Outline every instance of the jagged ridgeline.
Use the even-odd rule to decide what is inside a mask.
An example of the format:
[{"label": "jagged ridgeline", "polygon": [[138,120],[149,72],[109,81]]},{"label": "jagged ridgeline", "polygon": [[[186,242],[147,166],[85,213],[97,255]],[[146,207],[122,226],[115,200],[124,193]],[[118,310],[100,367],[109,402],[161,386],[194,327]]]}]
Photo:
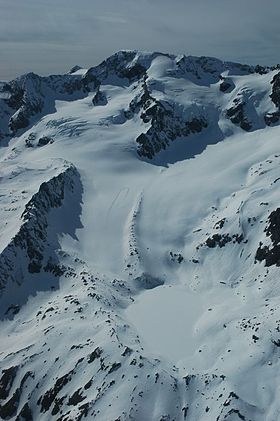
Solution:
[{"label": "jagged ridgeline", "polygon": [[[94,92],[92,102],[94,106],[105,106],[108,101],[103,87],[110,83],[122,86],[133,86],[135,94],[124,110],[121,118],[115,122],[120,125],[127,119],[138,117],[143,121],[143,131],[135,138],[138,155],[151,160],[158,152],[167,148],[174,139],[183,138],[203,132],[213,134],[213,129],[217,137],[224,137],[223,129],[219,123],[224,117],[247,132],[266,126],[278,124],[280,119],[280,73],[278,67],[251,66],[228,62],[223,62],[215,58],[186,56],[175,56],[157,53],[139,53],[135,51],[122,51],[110,57],[99,65],[83,71],[78,65],[67,74],[42,77],[30,72],[10,82],[0,84],[0,107],[1,122],[0,127],[0,139],[8,138],[22,132],[44,115],[55,111],[55,100],[77,100]],[[169,81],[166,87],[176,83],[181,87],[171,93],[165,90],[163,84],[156,83],[157,77],[156,72],[163,71],[161,66],[154,63],[157,59],[164,62],[164,58],[169,61],[169,68],[165,69]],[[263,89],[261,100],[249,83],[244,86],[239,82],[246,78],[253,83],[257,80],[263,80]],[[47,139],[38,140],[36,144],[41,146],[46,143]],[[193,96],[192,85],[197,86],[197,96]],[[32,135],[26,142],[28,146],[33,146]],[[182,101],[181,90],[187,95]],[[217,99],[213,102],[213,94]]]},{"label": "jagged ridgeline", "polygon": [[[81,421],[278,421],[280,409],[277,391],[279,387],[280,314],[279,295],[280,239],[280,204],[279,200],[280,166],[280,67],[251,66],[210,58],[122,50],[89,70],[76,66],[64,75],[38,76],[32,72],[0,86],[0,419],[20,421]],[[143,302],[147,305],[139,318],[148,320],[147,329],[161,347],[154,349],[136,322],[130,318],[130,312]],[[175,291],[173,301],[160,302],[163,291]],[[158,291],[158,296],[148,311],[149,297]],[[170,348],[180,353],[180,358],[166,354]],[[192,315],[192,305],[199,317]]]}]

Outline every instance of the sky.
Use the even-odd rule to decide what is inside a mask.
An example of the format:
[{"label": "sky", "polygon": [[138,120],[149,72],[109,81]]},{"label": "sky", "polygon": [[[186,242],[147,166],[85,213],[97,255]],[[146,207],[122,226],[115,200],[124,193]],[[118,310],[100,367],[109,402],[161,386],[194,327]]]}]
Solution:
[{"label": "sky", "polygon": [[43,75],[54,73],[64,73],[77,64],[86,68],[97,64],[118,50],[126,49],[167,52],[177,54],[214,56],[218,58],[252,64],[275,64],[280,62],[280,0],[61,0],[0,0],[0,80],[9,80],[21,74],[31,71]]}]

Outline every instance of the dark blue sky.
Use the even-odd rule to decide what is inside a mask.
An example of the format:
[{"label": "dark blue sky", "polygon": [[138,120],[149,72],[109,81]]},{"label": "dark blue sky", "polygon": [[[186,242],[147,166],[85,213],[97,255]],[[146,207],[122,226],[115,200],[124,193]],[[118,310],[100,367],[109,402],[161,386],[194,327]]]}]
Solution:
[{"label": "dark blue sky", "polygon": [[75,64],[87,67],[96,64],[117,50],[128,49],[154,50],[172,53],[215,56],[222,59],[251,63],[270,64],[280,63],[280,0],[123,0],[0,0],[0,79],[9,79],[29,71],[44,74],[65,72]]}]

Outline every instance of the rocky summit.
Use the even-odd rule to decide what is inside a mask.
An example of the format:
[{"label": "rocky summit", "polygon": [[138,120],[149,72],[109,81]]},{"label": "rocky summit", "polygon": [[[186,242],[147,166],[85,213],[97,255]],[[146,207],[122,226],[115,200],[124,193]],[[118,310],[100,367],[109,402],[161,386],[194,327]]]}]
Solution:
[{"label": "rocky summit", "polygon": [[0,82],[0,213],[2,221],[0,231],[0,419],[20,421],[76,421],[80,420],[117,421],[279,421],[280,406],[277,393],[280,374],[280,199],[280,66],[267,67],[225,62],[214,58],[131,51],[120,51],[93,68],[85,69],[77,65],[64,75],[39,76],[31,72],[9,82]]}]

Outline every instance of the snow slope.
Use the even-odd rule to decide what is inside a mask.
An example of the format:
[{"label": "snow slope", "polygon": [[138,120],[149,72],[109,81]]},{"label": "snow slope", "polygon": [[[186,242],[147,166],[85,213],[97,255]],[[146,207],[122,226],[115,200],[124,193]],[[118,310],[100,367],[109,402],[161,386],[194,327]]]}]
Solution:
[{"label": "snow slope", "polygon": [[211,58],[121,51],[89,70],[77,68],[65,75],[44,77],[30,74],[0,85],[1,235],[0,240],[0,418],[18,420],[68,420],[93,419],[104,421],[231,420],[278,421],[280,412],[278,396],[279,380],[280,314],[278,277],[280,260],[279,162],[280,68],[262,68],[224,62]]}]

